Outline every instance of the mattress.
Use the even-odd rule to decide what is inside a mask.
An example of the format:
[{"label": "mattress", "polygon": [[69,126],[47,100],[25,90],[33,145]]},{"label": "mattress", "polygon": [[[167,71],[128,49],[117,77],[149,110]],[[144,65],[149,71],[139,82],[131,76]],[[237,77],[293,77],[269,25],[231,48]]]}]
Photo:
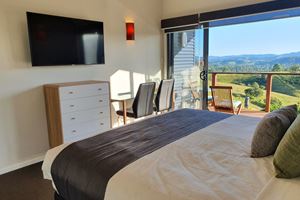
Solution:
[{"label": "mattress", "polygon": [[[105,200],[197,200],[242,200],[292,199],[298,192],[294,188],[300,185],[298,180],[288,181],[279,180],[274,178],[274,169],[272,163],[273,158],[269,157],[256,159],[250,158],[250,147],[253,134],[256,126],[261,119],[241,116],[233,116],[206,127],[194,132],[194,133],[161,148],[143,157],[123,168],[110,179],[107,186],[105,194]],[[51,165],[58,154],[69,145],[68,143],[48,151],[42,167],[44,178],[51,180]],[[283,187],[280,186],[285,184],[289,186]]]}]

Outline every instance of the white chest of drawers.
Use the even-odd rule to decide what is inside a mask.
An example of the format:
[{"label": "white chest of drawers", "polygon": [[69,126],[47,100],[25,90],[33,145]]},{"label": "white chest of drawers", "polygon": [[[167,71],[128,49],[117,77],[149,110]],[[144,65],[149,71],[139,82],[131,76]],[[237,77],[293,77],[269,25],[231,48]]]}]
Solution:
[{"label": "white chest of drawers", "polygon": [[111,118],[110,95],[110,87],[109,82],[97,81],[84,81],[82,82],[50,84],[44,86],[44,90],[46,105],[48,127],[49,141],[51,148],[55,147],[62,144],[76,141],[87,138],[91,136],[99,134],[108,130],[111,128]]}]

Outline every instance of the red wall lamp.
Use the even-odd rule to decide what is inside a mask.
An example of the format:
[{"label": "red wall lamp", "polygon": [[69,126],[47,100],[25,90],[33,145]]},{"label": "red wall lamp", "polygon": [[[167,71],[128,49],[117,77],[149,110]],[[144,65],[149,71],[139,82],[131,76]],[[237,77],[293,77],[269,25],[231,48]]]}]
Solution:
[{"label": "red wall lamp", "polygon": [[135,40],[135,28],[134,23],[130,22],[127,22],[126,25],[126,39],[129,40]]}]

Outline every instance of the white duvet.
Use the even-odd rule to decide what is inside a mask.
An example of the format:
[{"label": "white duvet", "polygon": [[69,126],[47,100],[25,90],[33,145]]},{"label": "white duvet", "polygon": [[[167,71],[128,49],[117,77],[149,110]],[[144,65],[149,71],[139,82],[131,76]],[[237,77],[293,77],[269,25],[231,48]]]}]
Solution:
[{"label": "white duvet", "polygon": [[[111,178],[108,184],[105,195],[105,200],[287,200],[300,199],[300,180],[283,180],[274,178],[274,169],[272,163],[272,157],[256,159],[250,158],[250,150],[251,140],[256,126],[260,119],[240,116],[233,116],[194,133],[162,148],[144,157],[125,167]],[[50,169],[53,161],[60,151],[64,149],[69,144],[67,144],[48,151],[43,166],[44,178],[51,179]]]}]

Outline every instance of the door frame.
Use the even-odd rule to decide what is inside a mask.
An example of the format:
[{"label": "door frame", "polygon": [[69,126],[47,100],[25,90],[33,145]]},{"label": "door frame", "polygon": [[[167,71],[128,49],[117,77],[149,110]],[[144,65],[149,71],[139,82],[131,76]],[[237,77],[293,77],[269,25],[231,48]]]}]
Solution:
[{"label": "door frame", "polygon": [[203,82],[203,99],[202,97],[203,106],[202,104],[203,110],[208,110],[208,77],[209,59],[209,29],[207,28],[204,29],[203,47],[203,58],[204,64],[203,71],[205,71],[205,77],[206,77],[204,81]]},{"label": "door frame", "polygon": [[[204,63],[203,70],[205,73],[205,80],[199,79],[203,81],[202,86],[203,93],[202,100],[202,109],[204,110],[208,110],[208,80],[209,52],[209,29],[207,28],[202,28],[206,26],[202,26],[198,28],[203,29],[203,61]],[[166,70],[167,68],[167,78],[173,78],[174,67],[174,63],[173,59],[174,55],[173,49],[174,46],[173,41],[174,43],[173,33],[167,33],[167,38],[166,36],[167,42],[166,41],[167,50],[166,48],[167,56],[166,54],[167,60],[166,64],[167,64]]]}]

